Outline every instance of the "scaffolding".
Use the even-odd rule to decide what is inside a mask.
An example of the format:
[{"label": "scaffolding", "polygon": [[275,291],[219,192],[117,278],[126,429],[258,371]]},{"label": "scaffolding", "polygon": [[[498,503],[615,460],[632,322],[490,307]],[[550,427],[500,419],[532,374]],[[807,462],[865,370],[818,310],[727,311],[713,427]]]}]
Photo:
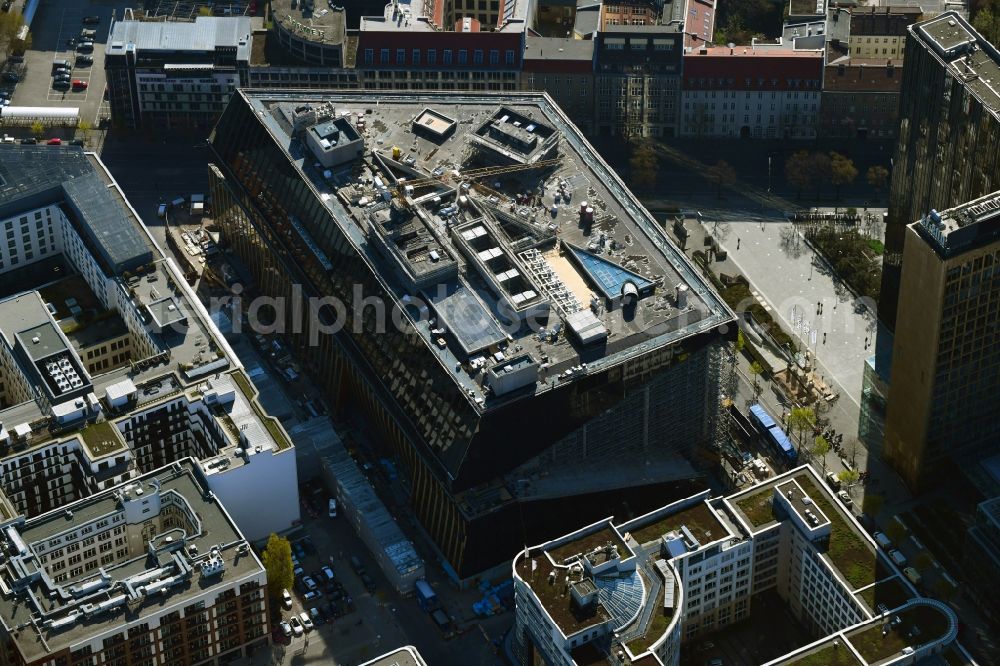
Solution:
[{"label": "scaffolding", "polygon": [[579,311],[583,308],[577,298],[568,288],[549,265],[542,254],[536,248],[530,248],[520,253],[519,257],[537,285],[545,292],[548,298],[563,318]]}]

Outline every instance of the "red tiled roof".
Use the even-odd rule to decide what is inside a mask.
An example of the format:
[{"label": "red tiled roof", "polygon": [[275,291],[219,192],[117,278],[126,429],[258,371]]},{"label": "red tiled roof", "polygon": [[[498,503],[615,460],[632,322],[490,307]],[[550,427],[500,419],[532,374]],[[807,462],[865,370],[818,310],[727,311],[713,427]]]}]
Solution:
[{"label": "red tiled roof", "polygon": [[708,89],[727,90],[750,90],[771,91],[784,90],[819,91],[823,64],[821,53],[784,50],[758,50],[734,48],[709,48],[707,55],[695,52],[684,55],[684,88],[690,90]]}]

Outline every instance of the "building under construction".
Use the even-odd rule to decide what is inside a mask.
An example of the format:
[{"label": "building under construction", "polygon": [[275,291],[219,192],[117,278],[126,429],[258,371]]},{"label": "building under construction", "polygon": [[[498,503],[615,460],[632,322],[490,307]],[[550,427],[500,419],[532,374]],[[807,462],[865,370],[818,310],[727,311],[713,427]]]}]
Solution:
[{"label": "building under construction", "polygon": [[664,486],[695,475],[682,455],[713,436],[719,393],[719,346],[735,317],[627,188],[547,96],[536,94],[398,94],[244,90],[236,94],[210,138],[217,161],[209,167],[212,196],[223,241],[252,269],[256,290],[284,301],[280,323],[338,413],[364,419],[405,466],[414,511],[459,579],[467,579],[504,561],[560,520],[559,513],[603,515],[610,500],[638,511],[663,502]]}]

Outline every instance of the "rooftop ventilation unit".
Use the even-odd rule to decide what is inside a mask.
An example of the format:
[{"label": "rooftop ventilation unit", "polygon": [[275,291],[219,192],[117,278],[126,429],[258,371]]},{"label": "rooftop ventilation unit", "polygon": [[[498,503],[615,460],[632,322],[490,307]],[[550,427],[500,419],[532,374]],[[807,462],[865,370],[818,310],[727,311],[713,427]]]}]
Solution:
[{"label": "rooftop ventilation unit", "polygon": [[200,564],[200,568],[202,577],[210,577],[222,573],[225,568],[225,563],[221,555],[221,551],[218,547],[214,547],[211,551],[210,557]]}]

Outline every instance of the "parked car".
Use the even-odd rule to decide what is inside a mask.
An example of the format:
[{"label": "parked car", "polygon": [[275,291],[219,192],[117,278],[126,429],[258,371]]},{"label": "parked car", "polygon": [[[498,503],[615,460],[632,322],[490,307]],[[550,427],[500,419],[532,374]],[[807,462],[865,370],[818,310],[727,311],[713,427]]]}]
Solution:
[{"label": "parked car", "polygon": [[327,581],[333,581],[335,578],[335,574],[330,566],[323,566],[321,570],[323,574]]},{"label": "parked car", "polygon": [[303,598],[306,601],[314,601],[322,597],[322,592],[319,590],[311,590],[304,593]]},{"label": "parked car", "polygon": [[82,147],[85,146],[85,141],[82,139],[75,139],[71,141],[69,145]]},{"label": "parked car", "polygon": [[81,80],[73,80],[72,85],[73,89],[78,90],[86,90],[88,87],[88,82]]},{"label": "parked car", "polygon": [[96,36],[96,29],[85,29],[87,28],[81,30],[80,38],[86,40],[93,40]]},{"label": "parked car", "polygon": [[82,19],[83,24],[100,24],[100,16],[93,15],[91,16],[87,16]]},{"label": "parked car", "polygon": [[290,638],[293,632],[290,624],[285,621],[281,621],[279,625],[282,633],[285,637]]},{"label": "parked car", "polygon": [[61,145],[63,141],[59,138],[53,137],[55,138],[51,138],[46,142],[47,144],[48,145]]},{"label": "parked car", "polygon": [[22,139],[20,143],[23,145],[33,145],[38,143],[36,138],[32,137],[30,137]]},{"label": "parked car", "polygon": [[845,506],[849,508],[853,505],[853,501],[849,495],[846,491],[841,490],[837,494],[838,497]]},{"label": "parked car", "polygon": [[828,484],[832,489],[836,490],[840,490],[841,484],[839,480],[832,472],[828,472],[825,477]]},{"label": "parked car", "polygon": [[294,636],[298,637],[303,635],[304,631],[303,626],[299,618],[293,615],[289,620],[290,625]]},{"label": "parked car", "polygon": [[882,532],[875,532],[874,537],[879,546],[886,550],[890,550],[892,546],[892,542],[887,535]]},{"label": "parked car", "polygon": [[76,45],[76,50],[81,53],[91,53],[94,49],[94,43],[90,40],[81,42]]},{"label": "parked car", "polygon": [[3,74],[3,81],[8,82],[17,83],[20,79],[19,75],[15,72],[9,71]]},{"label": "parked car", "polygon": [[314,629],[314,625],[308,613],[303,611],[298,616],[301,623],[305,631],[310,631]]},{"label": "parked car", "polygon": [[889,552],[889,556],[897,566],[903,567],[907,564],[907,560],[905,556],[898,549],[894,549]]},{"label": "parked car", "polygon": [[915,585],[920,585],[922,578],[919,572],[915,568],[911,567],[905,567],[903,570],[904,575]]},{"label": "parked car", "polygon": [[328,502],[328,516],[331,518],[337,518],[337,500],[331,497]]},{"label": "parked car", "polygon": [[70,88],[70,83],[69,79],[58,79],[52,82],[52,88],[65,90]]},{"label": "parked car", "polygon": [[324,623],[323,617],[317,607],[312,607],[309,612],[314,625],[319,626],[323,625]]},{"label": "parked car", "polygon": [[93,64],[94,60],[92,55],[81,54],[76,57],[75,62],[76,66],[89,66]]},{"label": "parked car", "polygon": [[292,597],[288,589],[282,589],[282,606],[286,609],[292,609]]}]

